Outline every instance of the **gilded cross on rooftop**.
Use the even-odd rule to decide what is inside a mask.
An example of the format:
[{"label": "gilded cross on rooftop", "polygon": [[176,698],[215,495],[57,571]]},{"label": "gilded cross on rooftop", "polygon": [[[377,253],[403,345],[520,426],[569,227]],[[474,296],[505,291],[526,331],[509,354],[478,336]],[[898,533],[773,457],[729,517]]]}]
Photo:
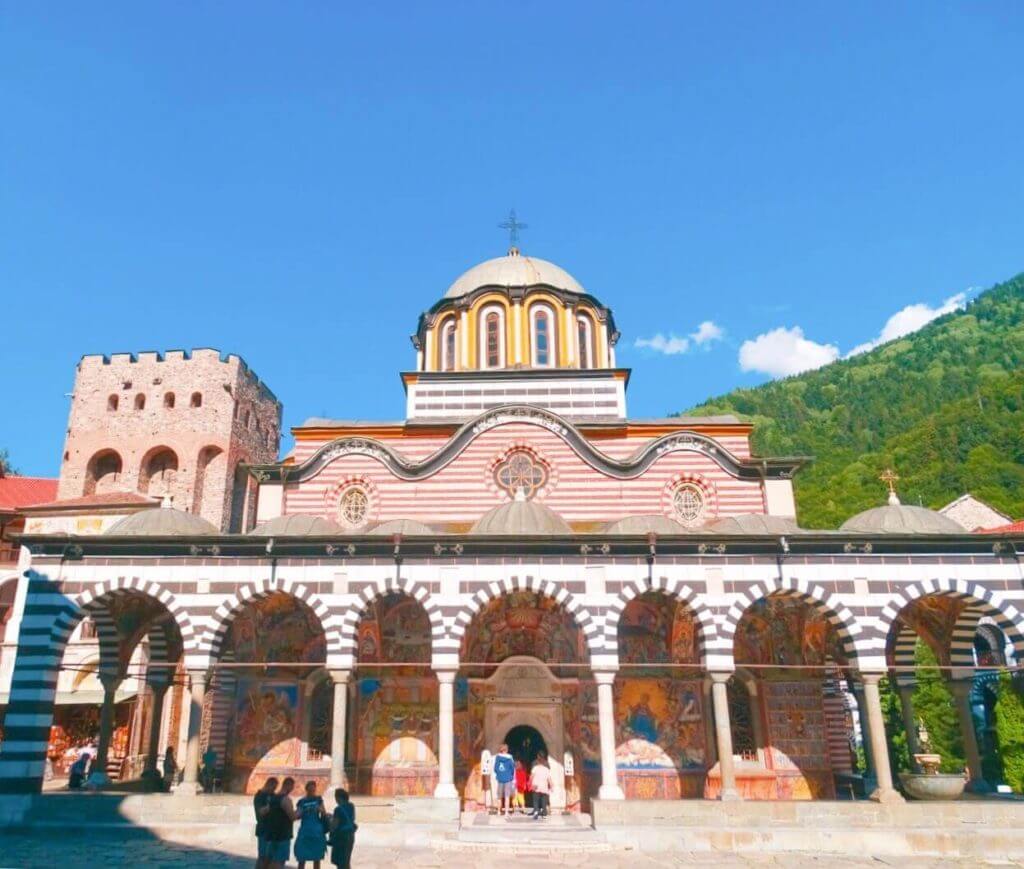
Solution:
[{"label": "gilded cross on rooftop", "polygon": [[499,228],[507,230],[509,234],[510,246],[509,255],[518,254],[519,236],[519,231],[528,228],[528,224],[518,221],[515,209],[511,209],[507,218],[498,224]]},{"label": "gilded cross on rooftop", "polygon": [[895,494],[895,483],[901,478],[891,468],[887,468],[879,477],[880,480],[888,484],[889,494]]}]

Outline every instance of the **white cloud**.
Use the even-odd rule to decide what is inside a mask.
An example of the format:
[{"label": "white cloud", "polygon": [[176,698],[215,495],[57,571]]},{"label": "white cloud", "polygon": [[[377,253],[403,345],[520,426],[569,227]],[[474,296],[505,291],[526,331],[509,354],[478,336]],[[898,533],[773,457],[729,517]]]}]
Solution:
[{"label": "white cloud", "polygon": [[724,330],[712,321],[706,320],[699,325],[696,331],[690,334],[690,337],[697,346],[703,346],[723,339],[724,334]]},{"label": "white cloud", "polygon": [[659,333],[650,338],[637,338],[634,346],[653,350],[666,355],[679,355],[688,352],[690,342],[687,338],[671,335],[667,337],[661,333]]},{"label": "white cloud", "polygon": [[708,320],[700,323],[696,330],[685,337],[678,336],[672,333],[667,336],[660,332],[649,338],[637,338],[634,343],[634,347],[652,350],[665,355],[681,355],[687,353],[691,347],[691,342],[697,346],[707,349],[710,344],[722,340],[725,331],[713,321]]},{"label": "white cloud", "polygon": [[949,297],[939,307],[933,308],[925,303],[920,303],[909,305],[890,316],[877,338],[854,347],[846,356],[853,356],[870,350],[880,345],[917,331],[934,319],[965,307],[966,301],[966,293],[962,292]]},{"label": "white cloud", "polygon": [[821,344],[804,337],[802,329],[798,326],[788,329],[778,328],[746,341],[740,346],[739,361],[742,371],[755,371],[768,374],[774,377],[784,377],[820,367],[836,360],[840,356],[838,347],[831,344]]}]

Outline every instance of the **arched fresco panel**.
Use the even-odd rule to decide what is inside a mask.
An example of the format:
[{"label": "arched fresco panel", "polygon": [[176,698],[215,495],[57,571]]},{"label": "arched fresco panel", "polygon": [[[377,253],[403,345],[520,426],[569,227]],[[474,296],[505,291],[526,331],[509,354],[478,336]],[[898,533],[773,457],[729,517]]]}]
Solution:
[{"label": "arched fresco panel", "polygon": [[417,600],[403,593],[391,593],[374,598],[368,605],[357,627],[357,674],[353,704],[355,726],[349,753],[354,769],[350,779],[356,792],[381,796],[392,795],[426,796],[432,794],[437,781],[437,681],[429,666],[431,659],[431,625],[427,613]]},{"label": "arched fresco panel", "polygon": [[702,679],[698,666],[697,624],[685,603],[652,591],[632,599],[624,609],[618,627],[620,673],[615,682],[616,754],[619,782],[629,799],[670,799],[702,797],[707,763],[707,734],[704,720]]}]

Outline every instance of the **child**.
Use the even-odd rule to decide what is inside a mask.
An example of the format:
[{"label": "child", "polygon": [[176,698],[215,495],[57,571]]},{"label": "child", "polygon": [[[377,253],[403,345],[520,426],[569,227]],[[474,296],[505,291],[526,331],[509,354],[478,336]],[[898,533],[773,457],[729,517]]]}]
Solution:
[{"label": "child", "polygon": [[335,793],[336,804],[331,823],[331,863],[343,869],[351,869],[351,856],[354,844],[354,837],[358,827],[355,821],[355,807],[350,801],[348,792],[343,788],[336,788]]},{"label": "child", "polygon": [[515,775],[516,793],[514,799],[514,806],[523,814],[525,814],[529,790],[529,777],[522,761],[516,759],[515,764]]}]

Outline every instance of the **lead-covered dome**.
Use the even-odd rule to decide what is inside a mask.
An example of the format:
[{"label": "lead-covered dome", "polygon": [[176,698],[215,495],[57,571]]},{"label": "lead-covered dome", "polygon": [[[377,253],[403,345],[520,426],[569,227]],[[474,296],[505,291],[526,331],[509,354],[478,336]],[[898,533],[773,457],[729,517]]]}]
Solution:
[{"label": "lead-covered dome", "polygon": [[219,529],[206,520],[199,516],[169,507],[155,507],[137,512],[121,519],[110,526],[104,533],[110,536],[149,536],[153,537],[186,536],[206,536],[220,534]]},{"label": "lead-covered dome", "polygon": [[347,533],[343,527],[332,521],[318,516],[306,514],[292,514],[275,517],[257,525],[248,533],[252,536],[271,537],[306,537],[335,536]]},{"label": "lead-covered dome", "polygon": [[662,514],[643,514],[623,517],[608,524],[604,530],[605,534],[630,535],[643,535],[651,533],[659,535],[678,535],[692,533],[695,529],[689,528],[674,520]]},{"label": "lead-covered dome", "polygon": [[470,535],[515,535],[520,536],[543,535],[572,535],[572,529],[564,519],[548,507],[534,500],[526,500],[517,495],[516,499],[491,509],[478,520],[469,531]]},{"label": "lead-covered dome", "polygon": [[543,259],[521,255],[515,248],[506,255],[485,261],[467,270],[453,282],[445,294],[446,299],[459,298],[481,287],[489,286],[510,287],[527,287],[541,285],[582,295],[586,291],[573,277],[560,267]]},{"label": "lead-covered dome", "polygon": [[793,519],[785,517],[763,514],[749,513],[723,517],[713,522],[707,527],[707,531],[716,534],[758,535],[781,535],[801,533],[801,529]]},{"label": "lead-covered dome", "polygon": [[426,524],[413,519],[402,518],[383,522],[366,532],[369,536],[391,536],[397,534],[405,536],[417,536],[434,535],[439,533]]},{"label": "lead-covered dome", "polygon": [[884,506],[869,509],[855,515],[842,524],[840,530],[845,532],[864,533],[920,534],[962,534],[967,533],[965,528],[947,516],[930,509],[918,506],[891,503]]}]

